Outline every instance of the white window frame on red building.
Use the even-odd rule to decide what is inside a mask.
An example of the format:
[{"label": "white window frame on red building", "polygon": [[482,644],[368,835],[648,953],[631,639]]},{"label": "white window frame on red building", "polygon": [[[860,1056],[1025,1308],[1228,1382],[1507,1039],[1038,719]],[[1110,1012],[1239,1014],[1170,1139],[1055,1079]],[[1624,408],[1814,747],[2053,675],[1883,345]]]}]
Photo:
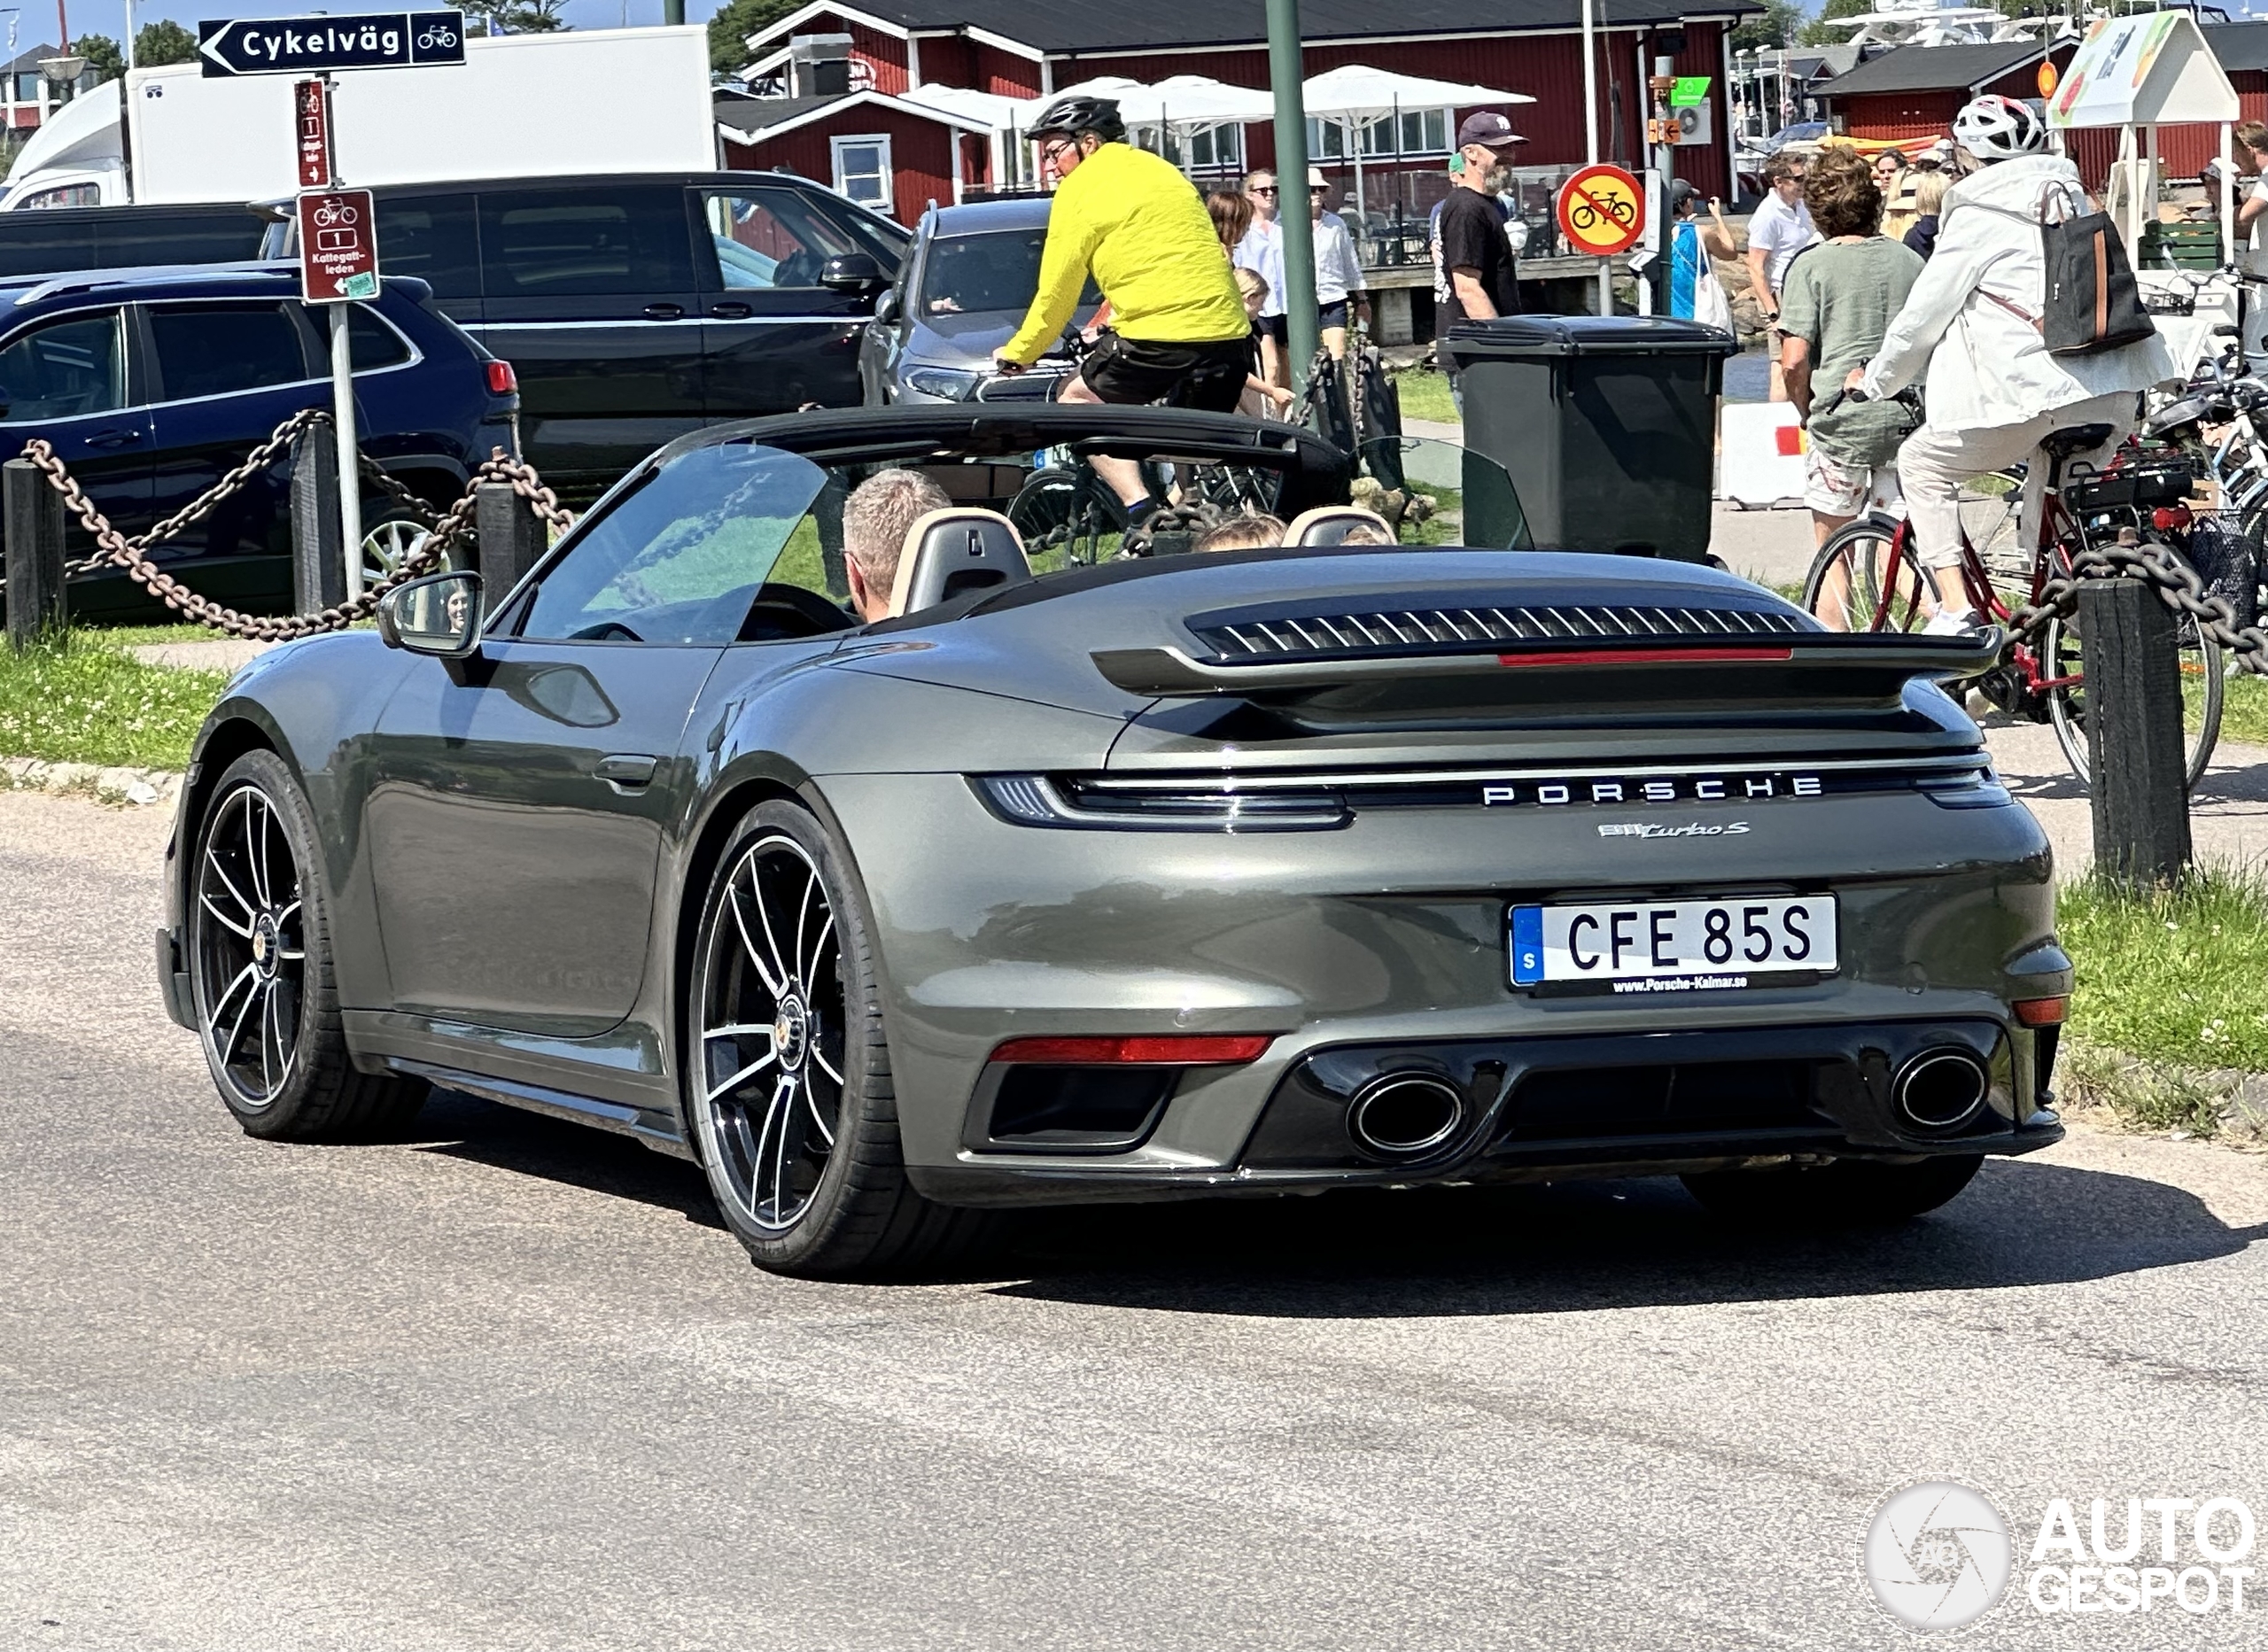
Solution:
[{"label": "white window frame on red building", "polygon": [[[890,134],[883,133],[829,135],[830,165],[833,187],[846,197],[874,211],[889,216],[894,207],[894,171]],[[844,165],[844,151],[847,147],[870,147],[878,150],[880,193],[875,200],[864,200],[851,190]],[[854,175],[861,178],[875,175],[861,173]]]}]

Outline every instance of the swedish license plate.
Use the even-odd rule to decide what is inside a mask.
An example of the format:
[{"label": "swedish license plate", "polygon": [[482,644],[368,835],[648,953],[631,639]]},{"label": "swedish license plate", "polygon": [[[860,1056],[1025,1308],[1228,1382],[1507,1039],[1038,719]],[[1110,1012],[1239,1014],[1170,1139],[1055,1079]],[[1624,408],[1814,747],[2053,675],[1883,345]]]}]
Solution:
[{"label": "swedish license plate", "polygon": [[1510,911],[1510,949],[1512,985],[1542,991],[1567,990],[1637,995],[1692,992],[1790,984],[1832,974],[1837,967],[1837,911],[1832,896],[1802,897],[1739,897],[1615,904],[1514,906]]}]

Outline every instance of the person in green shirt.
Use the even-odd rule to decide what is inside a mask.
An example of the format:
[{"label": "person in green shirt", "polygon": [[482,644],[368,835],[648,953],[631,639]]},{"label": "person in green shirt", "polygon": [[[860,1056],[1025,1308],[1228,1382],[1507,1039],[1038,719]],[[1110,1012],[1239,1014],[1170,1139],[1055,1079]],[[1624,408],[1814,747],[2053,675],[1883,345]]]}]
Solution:
[{"label": "person in green shirt", "polygon": [[[1234,411],[1249,370],[1250,324],[1211,217],[1195,188],[1167,160],[1128,144],[1116,101],[1075,95],[1060,98],[1043,113],[1031,133],[1042,168],[1058,177],[1035,299],[1020,330],[996,353],[996,366],[1005,375],[1024,371],[1054,342],[1071,318],[1090,274],[1107,301],[1111,323],[1060,393],[1063,401],[1140,405],[1154,403],[1218,412]],[[1096,457],[1093,467],[1137,521],[1152,504],[1135,461]]]}]

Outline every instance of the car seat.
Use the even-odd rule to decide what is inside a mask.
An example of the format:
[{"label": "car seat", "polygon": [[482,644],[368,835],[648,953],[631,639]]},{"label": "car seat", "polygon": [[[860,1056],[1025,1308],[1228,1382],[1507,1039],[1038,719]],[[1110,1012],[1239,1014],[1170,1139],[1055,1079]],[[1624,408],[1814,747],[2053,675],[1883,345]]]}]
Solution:
[{"label": "car seat", "polygon": [[1017,531],[1005,516],[991,510],[968,507],[954,507],[928,512],[910,526],[901,549],[889,609],[892,617],[913,613],[975,590],[1030,580],[1032,574]]}]

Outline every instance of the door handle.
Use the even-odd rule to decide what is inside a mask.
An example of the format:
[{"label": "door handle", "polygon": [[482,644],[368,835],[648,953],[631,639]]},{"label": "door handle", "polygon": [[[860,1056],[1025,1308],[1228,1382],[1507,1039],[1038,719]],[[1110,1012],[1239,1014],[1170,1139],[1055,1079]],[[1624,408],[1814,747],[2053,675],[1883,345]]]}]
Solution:
[{"label": "door handle", "polygon": [[657,767],[657,759],[652,756],[635,754],[618,754],[603,757],[594,765],[594,773],[621,793],[644,787],[652,780]]},{"label": "door handle", "polygon": [[738,301],[724,301],[712,306],[710,311],[711,316],[723,319],[745,319],[752,314],[752,308],[748,303]]},{"label": "door handle", "polygon": [[95,434],[83,438],[89,447],[120,447],[138,442],[141,438],[141,432],[134,430],[113,430]]},{"label": "door handle", "polygon": [[657,302],[645,306],[643,313],[648,319],[661,321],[675,320],[683,316],[684,310],[682,306],[668,302]]}]

